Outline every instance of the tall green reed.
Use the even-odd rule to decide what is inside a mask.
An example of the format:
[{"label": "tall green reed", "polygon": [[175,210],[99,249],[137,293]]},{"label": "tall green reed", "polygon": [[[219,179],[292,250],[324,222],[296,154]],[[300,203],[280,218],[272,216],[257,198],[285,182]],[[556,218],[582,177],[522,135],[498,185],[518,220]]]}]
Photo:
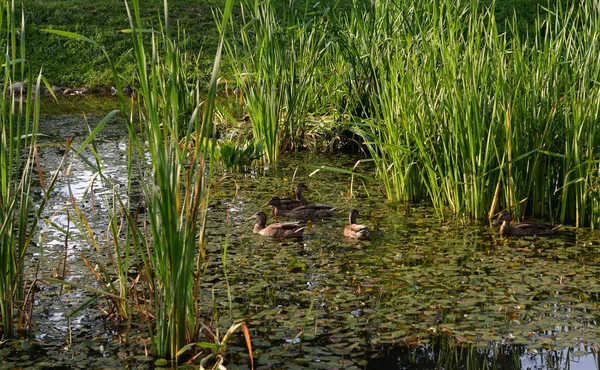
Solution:
[{"label": "tall green reed", "polygon": [[589,224],[598,227],[598,154],[593,151],[600,139],[593,123],[598,121],[599,85],[595,83],[599,67],[592,57],[597,50],[598,18],[592,5],[559,5],[541,13],[535,27],[526,35],[520,35],[515,19],[509,24],[510,34],[499,34],[492,7],[484,9],[478,1],[450,3],[438,1],[424,3],[377,1],[368,12],[338,18],[341,56],[362,73],[355,83],[369,82],[370,94],[362,125],[358,126],[375,161],[389,198],[416,201],[429,199],[443,218],[444,210],[474,218],[481,218],[502,208],[511,208],[520,217],[528,214],[576,221],[577,225]]},{"label": "tall green reed", "polygon": [[[242,22],[240,30],[232,29],[231,35],[240,32],[240,37],[231,36],[227,44],[237,82],[243,92],[245,108],[248,112],[252,125],[255,142],[264,144],[266,162],[276,162],[282,150],[295,150],[301,147],[307,116],[320,110],[315,103],[323,93],[322,86],[319,82],[327,78],[328,71],[322,69],[322,59],[328,46],[325,30],[322,26],[324,19],[323,14],[311,12],[309,8],[300,8],[293,0],[289,2],[288,6],[278,11],[273,3],[249,0],[242,2]],[[228,31],[228,27],[221,27],[222,34]]]},{"label": "tall green reed", "polygon": [[[147,312],[148,319],[154,355],[175,359],[191,347],[189,342],[220,351],[226,340],[219,340],[215,335],[213,344],[199,341],[207,328],[204,324],[203,308],[199,301],[201,270],[204,259],[204,230],[212,176],[216,132],[213,123],[219,66],[221,60],[222,40],[216,55],[207,96],[203,101],[200,94],[204,87],[186,53],[178,47],[178,39],[170,35],[168,5],[164,4],[164,22],[158,31],[144,28],[140,15],[140,1],[125,2],[131,29],[121,31],[131,35],[137,67],[138,102],[133,105],[126,104],[120,85],[120,77],[110,59],[123,115],[129,134],[129,188],[133,192],[133,183],[139,184],[145,203],[145,216],[149,231],[139,227],[136,217],[121,203],[127,225],[125,250],[115,254],[135,255],[142,265],[143,274],[148,285],[146,290],[153,307],[140,307],[140,312]],[[221,26],[226,26],[230,18],[233,1],[227,1]],[[97,45],[94,41],[80,35],[52,30],[47,31],[87,41]],[[249,336],[245,323],[233,324],[228,333],[227,340],[233,330],[241,327],[248,342]],[[115,243],[118,238],[113,216],[111,223]],[[118,298],[111,289],[107,295]]]},{"label": "tall green reed", "polygon": [[[2,2],[0,6],[0,26],[5,59],[2,68],[2,98],[0,104],[0,276],[0,332],[8,336],[13,336],[16,330],[23,329],[30,324],[25,313],[28,305],[33,303],[26,300],[25,291],[24,267],[27,259],[27,251],[36,233],[38,223],[45,206],[48,192],[52,189],[56,176],[45,184],[37,160],[37,146],[42,78],[41,73],[35,78],[25,59],[24,17],[21,13],[20,30],[14,3]],[[44,190],[42,199],[37,199],[31,185],[36,179],[35,174],[39,175],[38,179]],[[10,85],[19,82],[29,82],[28,90],[18,89]],[[14,326],[16,317],[18,324]]]},{"label": "tall green reed", "polygon": [[[140,3],[133,0],[133,13],[128,10],[138,70],[140,118],[143,122],[141,135],[148,145],[141,145],[137,138],[131,138],[141,159],[145,158],[144,153],[148,154],[152,163],[153,181],[143,183],[142,187],[147,205],[147,213],[151,231],[151,244],[145,239],[145,250],[152,250],[147,269],[154,278],[154,312],[156,319],[153,336],[154,353],[158,356],[176,358],[187,343],[197,341],[202,330],[201,307],[198,302],[199,286],[194,279],[194,275],[200,275],[204,255],[203,246],[205,219],[212,171],[211,160],[215,156],[210,152],[214,147],[215,129],[212,123],[222,45],[222,41],[218,48],[207,97],[203,102],[200,98],[201,84],[199,78],[190,82],[186,77],[182,54],[177,45],[177,40],[171,37],[168,22],[163,33],[145,33],[140,18]],[[233,2],[228,0],[223,13],[223,26],[229,21]],[[182,116],[187,108],[182,104],[189,96],[194,103],[190,115]],[[149,35],[150,51],[145,48],[144,35]],[[167,3],[165,1],[165,20],[169,19]],[[195,143],[191,152],[189,146],[191,142]]]},{"label": "tall green reed", "polygon": [[[142,187],[147,204],[148,218],[152,235],[151,242],[145,249],[153,251],[148,255],[154,287],[154,309],[156,320],[153,336],[154,353],[161,357],[176,357],[177,352],[186,344],[186,336],[192,327],[188,315],[194,311],[189,310],[193,301],[192,275],[195,258],[198,218],[204,186],[204,154],[201,150],[203,137],[199,119],[193,117],[188,123],[179,118],[180,92],[186,91],[180,79],[181,61],[172,39],[164,35],[150,34],[151,52],[147,54],[143,39],[143,31],[139,15],[139,2],[133,1],[134,15],[129,14],[135,53],[138,64],[139,93],[141,107],[140,116],[144,119],[142,135],[148,143],[145,148],[137,142],[140,155],[146,149],[152,163],[154,179]],[[185,162],[187,150],[179,147],[179,133],[188,125],[195,130],[197,138],[196,151],[188,169]]]}]

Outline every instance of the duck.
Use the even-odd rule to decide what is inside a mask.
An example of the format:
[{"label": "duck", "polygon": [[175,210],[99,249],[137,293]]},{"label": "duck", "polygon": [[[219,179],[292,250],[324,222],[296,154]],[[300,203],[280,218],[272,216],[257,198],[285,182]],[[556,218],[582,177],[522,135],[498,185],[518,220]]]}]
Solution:
[{"label": "duck", "polygon": [[355,239],[362,240],[370,240],[370,233],[367,226],[355,223],[358,215],[359,215],[359,211],[355,209],[352,209],[349,215],[349,224],[345,226],[344,231],[344,236]]},{"label": "duck", "polygon": [[304,198],[302,193],[307,190],[309,190],[305,184],[301,183],[296,186],[294,191],[297,199],[287,198],[280,198],[281,204],[280,209],[284,209],[289,210],[308,204],[307,200]]},{"label": "duck", "polygon": [[253,233],[276,238],[298,238],[302,237],[306,226],[301,226],[301,224],[297,222],[280,223],[276,223],[266,226],[267,216],[264,212],[256,212],[249,218],[253,218],[258,221],[253,228]]},{"label": "duck", "polygon": [[273,208],[274,217],[279,217],[279,216],[292,218],[302,220],[312,220],[328,216],[330,216],[336,208],[325,204],[317,204],[300,206],[290,210],[283,209],[281,206],[281,199],[277,197],[274,197],[269,200],[268,204]]},{"label": "duck", "polygon": [[506,235],[525,236],[536,236],[553,235],[557,229],[561,227],[561,223],[557,225],[531,222],[523,222],[515,225],[511,225],[511,216],[508,211],[504,210],[499,215],[493,225],[501,224],[500,229],[500,235],[502,236]]}]

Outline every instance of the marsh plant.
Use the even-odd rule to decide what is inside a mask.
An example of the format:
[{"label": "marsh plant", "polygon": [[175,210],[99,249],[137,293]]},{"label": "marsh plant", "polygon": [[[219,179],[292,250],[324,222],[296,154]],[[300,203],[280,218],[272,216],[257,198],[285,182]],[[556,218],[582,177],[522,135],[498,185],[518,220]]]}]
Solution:
[{"label": "marsh plant", "polygon": [[[212,118],[214,110],[221,49],[219,45],[206,99],[201,101],[201,90],[205,88],[198,77],[192,79],[188,73],[191,65],[186,55],[178,46],[178,38],[171,35],[167,1],[164,7],[164,22],[159,30],[145,29],[140,20],[140,2],[126,3],[131,28],[121,32],[131,35],[137,66],[136,84],[138,88],[139,101],[133,105],[126,104],[115,67],[111,64],[121,103],[121,112],[129,131],[129,186],[131,192],[142,190],[144,200],[145,222],[137,222],[136,205],[128,205],[116,194],[110,226],[118,269],[119,285],[111,284],[105,294],[110,299],[127,301],[129,288],[125,283],[129,269],[134,267],[134,260],[140,271],[131,288],[143,283],[147,289],[137,287],[143,299],[136,299],[135,307],[149,324],[154,355],[175,359],[195,344],[219,354],[234,330],[241,327],[249,344],[249,335],[243,322],[233,324],[222,339],[205,324],[204,308],[200,302],[200,282],[204,257],[204,228],[212,178],[215,140]],[[135,304],[116,304],[121,319],[130,317],[129,309]],[[71,33],[49,30],[54,33],[94,43],[91,39]],[[223,24],[229,21],[233,2],[228,1],[223,12]],[[126,239],[124,243],[119,242],[121,226],[117,219],[125,219]],[[103,273],[97,275],[98,280],[105,283],[108,277]],[[82,145],[92,144],[97,130]],[[135,182],[142,189],[131,189]]]},{"label": "marsh plant", "polygon": [[441,218],[447,206],[452,213],[480,219],[503,208],[513,209],[518,217],[531,214],[598,227],[600,219],[598,204],[598,147],[600,139],[597,127],[600,109],[600,85],[596,83],[600,70],[597,60],[599,29],[597,10],[592,3],[570,5],[557,3],[549,9],[540,8],[536,24],[525,35],[520,33],[515,19],[507,24],[508,33],[499,34],[493,6],[488,8],[475,1],[443,2],[375,1],[367,12],[343,15],[335,20],[341,28],[337,34],[345,51],[339,54],[354,68],[361,68],[361,78],[353,83],[357,86],[367,80],[370,84],[369,100],[363,104],[371,114],[359,117],[355,129],[360,132],[374,159],[389,199],[416,201],[427,199],[432,202]]},{"label": "marsh plant", "polygon": [[[13,336],[17,330],[28,329],[30,324],[30,312],[32,301],[33,283],[24,279],[24,270],[28,248],[32,244],[41,215],[47,200],[46,196],[51,190],[56,177],[44,181],[37,156],[37,146],[40,105],[40,91],[43,79],[41,73],[35,78],[25,59],[24,18],[21,14],[20,29],[14,5],[7,2],[1,2],[0,9],[1,44],[5,47],[1,73],[2,85],[0,108],[0,280],[0,333],[8,337]],[[32,188],[33,182],[40,182],[43,193],[41,199]],[[15,88],[16,82],[29,81],[29,89]]]},{"label": "marsh plant", "polygon": [[449,4],[445,2],[376,1],[366,5],[359,1],[348,11],[301,7],[293,1],[282,11],[269,2],[243,2],[240,29],[220,27],[233,40],[227,44],[236,77],[243,93],[243,103],[252,123],[254,139],[264,141],[266,161],[276,161],[282,151],[303,144],[311,117],[332,113],[335,121],[361,137],[376,164],[378,175],[390,200],[430,201],[442,218],[448,209],[452,214],[477,219],[485,218],[504,208],[514,210],[516,218],[533,215],[598,227],[600,220],[597,146],[600,138],[596,128],[600,110],[598,77],[600,66],[595,61],[599,33],[597,11],[592,4],[553,4],[548,8],[540,7],[536,23],[524,31],[515,18],[499,26],[495,16],[495,3],[488,7],[476,0]]},{"label": "marsh plant", "polygon": [[260,140],[256,145],[254,141],[248,141],[241,145],[236,145],[232,140],[226,140],[219,144],[219,150],[217,153],[217,159],[222,162],[225,168],[232,169],[237,169],[239,170],[251,166],[255,160],[259,160],[263,154],[263,146]]},{"label": "marsh plant", "polygon": [[241,88],[244,107],[250,118],[255,141],[264,143],[266,162],[276,162],[282,151],[295,150],[302,146],[307,116],[314,114],[321,110],[315,102],[320,102],[321,86],[318,82],[326,78],[326,71],[322,69],[323,57],[328,47],[325,28],[321,27],[324,21],[324,15],[311,13],[308,8],[300,8],[292,1],[279,12],[273,3],[249,0],[241,3],[242,21],[239,29],[220,26],[220,31],[231,39],[227,44],[237,82]]},{"label": "marsh plant", "polygon": [[[162,357],[176,357],[189,338],[195,338],[200,326],[197,322],[200,318],[194,309],[196,295],[192,273],[199,271],[202,253],[197,253],[202,242],[207,181],[204,168],[206,158],[203,145],[205,139],[204,132],[210,130],[211,122],[210,100],[207,104],[204,117],[200,114],[201,102],[197,100],[197,107],[186,120],[181,120],[179,103],[188,91],[182,86],[186,81],[181,79],[181,58],[175,45],[168,33],[168,23],[163,33],[147,33],[152,49],[149,53],[145,48],[143,28],[139,19],[139,3],[134,1],[130,22],[138,66],[140,106],[140,118],[144,120],[141,133],[130,138],[134,148],[133,155],[143,159],[147,153],[151,160],[154,181],[146,182],[142,189],[146,200],[151,239],[142,238],[138,240],[142,247],[141,254],[150,251],[145,267],[154,291],[154,312],[156,319],[153,336],[155,354]],[[194,136],[196,144],[188,164],[188,148],[179,146],[179,135],[185,133],[186,140]],[[199,86],[195,85],[195,95],[199,97]],[[165,21],[169,18],[165,7]],[[142,138],[147,141],[147,145],[143,144]]]}]

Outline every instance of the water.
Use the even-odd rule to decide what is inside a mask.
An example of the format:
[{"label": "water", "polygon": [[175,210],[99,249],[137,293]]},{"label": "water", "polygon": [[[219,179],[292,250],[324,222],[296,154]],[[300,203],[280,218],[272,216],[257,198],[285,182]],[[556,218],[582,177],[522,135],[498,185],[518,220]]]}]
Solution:
[{"label": "water", "polygon": [[[255,364],[264,368],[342,368],[399,369],[452,368],[599,369],[593,352],[597,350],[600,237],[596,232],[566,228],[554,238],[502,238],[486,223],[465,226],[460,220],[440,222],[426,205],[388,204],[377,182],[364,183],[343,174],[321,171],[311,175],[316,164],[351,168],[360,157],[295,154],[286,156],[279,164],[252,171],[231,174],[211,197],[206,238],[207,261],[200,280],[207,317],[212,306],[219,320],[212,326],[224,333],[235,319],[244,318],[250,330]],[[110,217],[120,217],[114,207],[114,193],[126,198],[127,168],[127,139],[121,121],[110,122],[96,142],[108,182],[96,177],[94,169],[70,152],[51,197],[37,243],[29,249],[31,257],[27,272],[30,281],[37,277],[32,336],[27,346],[8,341],[0,357],[9,368],[49,364],[71,366],[73,359],[85,357],[89,367],[154,366],[151,358],[145,357],[149,344],[145,326],[133,320],[129,332],[131,343],[124,344],[124,326],[111,317],[105,300],[86,287],[103,289],[96,276],[101,265],[114,269],[112,237],[107,227]],[[311,224],[301,241],[278,241],[252,234],[253,220],[246,219],[258,210],[269,211],[265,204],[272,195],[288,196],[297,182],[304,182],[312,190],[305,195],[310,202],[325,203],[340,207],[336,216]],[[46,178],[50,178],[64,154],[64,139],[72,135],[75,148],[89,133],[81,114],[63,114],[44,117],[40,157]],[[351,208],[361,209],[359,222],[370,226],[373,240],[364,242],[349,241],[341,234]],[[233,337],[224,360],[228,369],[247,368],[248,355],[241,334]],[[92,128],[103,116],[94,111],[86,117]],[[373,169],[363,162],[358,170],[371,175]],[[61,286],[50,278],[64,279],[73,285]],[[75,217],[75,206],[83,212],[85,221]],[[91,152],[85,151],[83,156],[95,165]],[[221,260],[226,247],[226,266]]]}]

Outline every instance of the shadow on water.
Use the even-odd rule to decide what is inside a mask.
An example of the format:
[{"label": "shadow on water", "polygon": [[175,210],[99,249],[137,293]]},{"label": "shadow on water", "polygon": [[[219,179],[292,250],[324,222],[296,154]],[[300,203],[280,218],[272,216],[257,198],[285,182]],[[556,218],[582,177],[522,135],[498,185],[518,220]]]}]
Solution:
[{"label": "shadow on water", "polygon": [[502,370],[523,369],[534,370],[557,369],[598,369],[598,361],[597,354],[584,355],[583,348],[574,350],[566,348],[562,350],[537,352],[528,350],[526,346],[514,345],[498,345],[493,348],[488,347],[479,349],[451,348],[449,354],[444,345],[428,345],[417,348],[392,349],[386,352],[383,358],[370,361],[367,369],[413,370],[438,369],[497,369]]},{"label": "shadow on water", "polygon": [[[245,319],[250,331],[256,365],[263,369],[480,369],[598,369],[595,352],[598,344],[598,322],[600,238],[597,232],[567,229],[555,238],[500,238],[488,224],[464,225],[460,220],[438,221],[426,205],[390,204],[376,183],[363,183],[341,173],[316,172],[305,164],[352,168],[358,158],[339,156],[326,157],[300,153],[283,158],[279,164],[243,173],[234,174],[213,194],[208,212],[206,236],[207,263],[200,279],[207,311],[227,328],[229,317]],[[38,248],[31,248],[30,274],[39,269],[37,277],[59,277],[77,284],[93,286],[97,283],[83,260],[110,266],[107,226],[113,191],[124,194],[127,183],[127,145],[125,128],[117,119],[108,123],[96,143],[106,174],[117,186],[116,190],[94,177],[93,171],[76,156],[69,156],[44,217],[52,222],[41,227]],[[33,338],[24,342],[6,342],[0,350],[0,358],[7,367],[68,367],[77,359],[92,368],[135,366],[153,367],[145,328],[133,320],[129,332],[131,343],[124,344],[123,327],[107,318],[101,297],[78,313],[80,305],[94,296],[75,288],[63,289],[51,283],[39,282],[35,300]],[[259,210],[269,212],[264,203],[274,195],[289,195],[297,182],[304,182],[312,190],[305,194],[310,202],[330,204],[339,207],[335,216],[310,224],[301,241],[277,241],[254,235],[248,217]],[[89,134],[81,114],[45,115],[41,127],[40,159],[47,178],[64,155],[65,138],[72,135],[75,145]],[[372,241],[350,242],[341,234],[352,208],[361,209],[359,221],[371,227]],[[71,194],[91,222],[90,229],[102,242],[97,251],[70,220]],[[247,369],[248,354],[241,336],[227,347],[227,369]],[[104,116],[95,113],[86,115],[91,127]],[[220,256],[227,242],[227,276]],[[369,174],[372,169],[362,165],[359,170]]]}]

